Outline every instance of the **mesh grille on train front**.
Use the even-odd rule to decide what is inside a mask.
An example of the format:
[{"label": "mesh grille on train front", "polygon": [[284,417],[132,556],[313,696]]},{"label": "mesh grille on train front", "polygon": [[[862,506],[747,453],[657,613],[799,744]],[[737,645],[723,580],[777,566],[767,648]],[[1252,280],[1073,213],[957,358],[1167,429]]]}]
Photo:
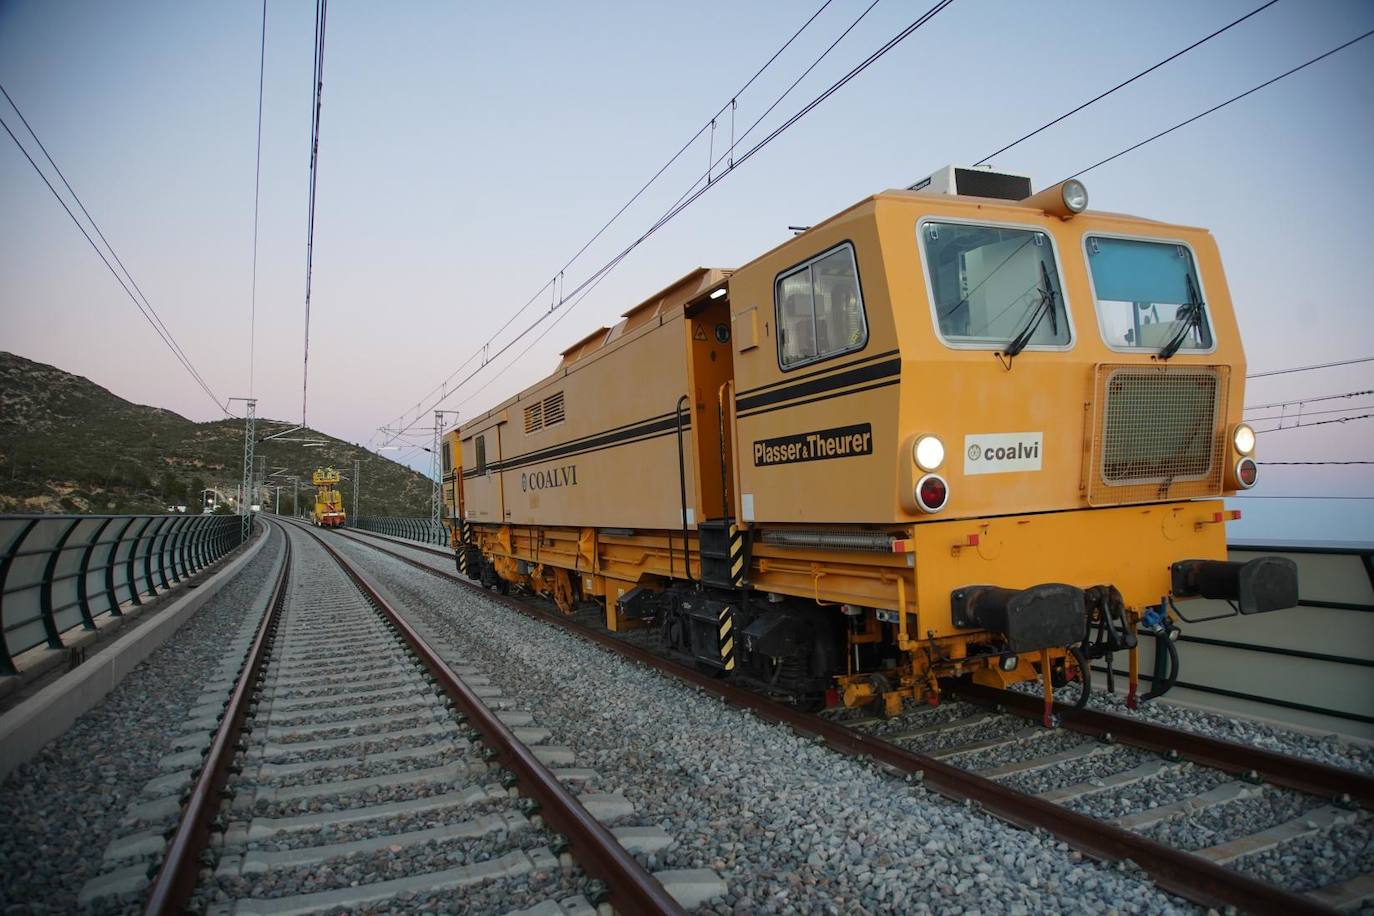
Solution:
[{"label": "mesh grille on train front", "polygon": [[1226,414],[1228,367],[1155,367],[1100,365],[1096,370],[1094,426],[1088,480],[1088,501],[1095,505],[1141,502],[1220,494],[1223,481],[1224,418]]}]

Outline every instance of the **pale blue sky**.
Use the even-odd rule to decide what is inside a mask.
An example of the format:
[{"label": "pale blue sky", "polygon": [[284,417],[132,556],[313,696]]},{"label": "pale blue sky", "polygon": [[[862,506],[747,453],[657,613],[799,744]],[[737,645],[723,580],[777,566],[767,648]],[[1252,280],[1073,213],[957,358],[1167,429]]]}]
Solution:
[{"label": "pale blue sky", "polygon": [[[446,376],[536,290],[819,4],[774,2],[515,4],[334,2],[330,5],[317,217],[310,423],[362,443]],[[0,77],[172,330],[220,397],[246,394],[259,3],[0,1]],[[810,224],[878,189],[905,185],[946,163],[968,163],[1251,9],[1261,2],[957,2],[726,181],[633,255],[519,365],[468,400],[485,375],[446,404],[481,410],[550,370],[558,350],[696,265],[736,266],[785,238],[788,224]],[[1256,370],[1374,354],[1368,291],[1374,284],[1374,231],[1366,215],[1374,196],[1374,38],[1086,177],[1095,207],[1210,227],[1222,249],[1251,365]],[[86,375],[123,396],[205,420],[214,414],[5,136],[0,148],[0,347]],[[1374,3],[1284,0],[1241,26],[994,162],[1046,184],[1373,27]],[[260,415],[299,417],[313,3],[269,2],[256,384]],[[789,113],[917,16],[929,4],[884,0],[774,115]],[[858,0],[837,0],[738,104],[744,126],[863,9]],[[708,151],[701,144],[566,274],[569,289],[633,237],[703,171]],[[1374,422],[1263,436],[1264,459],[1367,458]],[[1255,382],[1251,403],[1374,387],[1374,363],[1360,367]],[[1267,469],[1260,492],[1374,492],[1374,474],[1368,469]]]}]

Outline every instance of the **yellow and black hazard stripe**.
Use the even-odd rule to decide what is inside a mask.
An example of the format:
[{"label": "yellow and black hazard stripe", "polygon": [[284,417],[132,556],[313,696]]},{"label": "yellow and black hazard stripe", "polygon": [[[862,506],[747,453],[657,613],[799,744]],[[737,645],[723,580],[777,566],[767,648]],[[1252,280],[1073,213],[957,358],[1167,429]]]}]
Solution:
[{"label": "yellow and black hazard stripe", "polygon": [[748,541],[744,532],[732,523],[729,527],[729,558],[730,580],[733,586],[742,587],[746,584],[747,578],[748,556]]},{"label": "yellow and black hazard stripe", "polygon": [[722,668],[726,671],[731,671],[735,668],[733,623],[733,608],[729,605],[723,605],[718,613],[719,639],[719,652]]},{"label": "yellow and black hazard stripe", "polygon": [[460,524],[460,546],[458,550],[458,568],[460,573],[464,575],[468,575],[468,547],[470,543],[470,527],[468,521],[464,520]]}]

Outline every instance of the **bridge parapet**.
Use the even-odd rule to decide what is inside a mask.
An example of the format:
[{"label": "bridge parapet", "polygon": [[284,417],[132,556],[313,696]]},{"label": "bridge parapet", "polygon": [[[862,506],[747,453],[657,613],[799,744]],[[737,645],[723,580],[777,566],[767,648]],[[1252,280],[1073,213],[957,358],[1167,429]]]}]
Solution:
[{"label": "bridge parapet", "polygon": [[239,516],[133,515],[0,515],[0,675],[18,674],[14,656],[40,646],[62,650],[64,634],[74,630],[96,631],[98,617],[122,617],[128,607],[137,606],[191,577],[238,546],[243,535]]},{"label": "bridge parapet", "polygon": [[449,532],[441,522],[436,523],[431,517],[406,517],[364,516],[349,520],[349,526],[363,530],[440,546],[449,546]]}]

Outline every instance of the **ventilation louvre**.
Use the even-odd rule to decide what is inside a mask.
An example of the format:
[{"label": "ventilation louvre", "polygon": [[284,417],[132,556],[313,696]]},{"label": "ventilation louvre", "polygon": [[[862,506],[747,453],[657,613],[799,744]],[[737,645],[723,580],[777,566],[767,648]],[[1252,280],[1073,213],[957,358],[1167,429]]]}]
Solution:
[{"label": "ventilation louvre", "polygon": [[563,422],[565,418],[564,393],[560,391],[532,404],[524,409],[524,432],[528,435],[550,426]]},{"label": "ventilation louvre", "polygon": [[564,393],[560,391],[544,399],[542,405],[544,426],[549,426],[563,422],[565,418]]},{"label": "ventilation louvre", "polygon": [[542,429],[544,425],[543,412],[543,402],[538,401],[524,409],[524,430],[527,435]]}]

